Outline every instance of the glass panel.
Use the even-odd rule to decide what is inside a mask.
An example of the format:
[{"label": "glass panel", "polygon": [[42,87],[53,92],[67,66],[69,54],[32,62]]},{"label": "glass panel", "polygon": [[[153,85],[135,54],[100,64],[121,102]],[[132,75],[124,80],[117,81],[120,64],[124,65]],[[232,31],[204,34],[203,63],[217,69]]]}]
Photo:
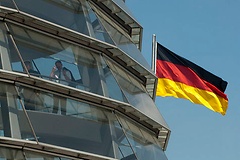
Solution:
[{"label": "glass panel", "polygon": [[[85,90],[96,94],[103,95],[102,83],[104,80],[102,79],[103,75],[99,74],[103,74],[101,60],[99,56],[91,51],[87,50],[59,40],[40,34],[36,32],[25,29],[14,25],[9,25],[10,31],[13,35],[15,41],[19,50],[24,61],[29,63],[33,71],[29,71],[29,72],[45,79],[54,81],[55,82]],[[10,52],[13,71],[25,72],[15,50]]]},{"label": "glass panel", "polygon": [[[121,90],[119,85],[114,77],[112,72],[109,66],[107,66],[107,63],[106,65],[104,61],[102,64],[105,79],[106,83],[106,87],[108,90],[108,97],[124,102],[127,102],[127,100],[125,96],[123,94]],[[111,63],[109,60],[108,63]]]},{"label": "glass panel", "polygon": [[123,160],[135,160],[136,158],[136,157],[130,144],[129,141],[126,136],[122,129],[121,125],[120,125],[119,121],[115,120],[117,119],[115,118],[111,121],[115,122],[112,124],[114,125],[112,130],[113,134],[113,137],[117,137],[115,139],[116,144],[117,142],[117,147],[118,149],[116,153],[116,158]]},{"label": "glass panel", "polygon": [[11,160],[16,159],[21,160],[25,160],[25,158],[23,154],[22,150],[20,150],[4,147],[0,147],[0,159],[3,160]]},{"label": "glass panel", "polygon": [[91,36],[99,40],[112,44],[114,44],[113,40],[112,40],[107,32],[98,19],[98,18],[95,13],[90,7],[91,6],[87,5],[89,9],[88,10],[88,17],[87,15],[88,19],[87,20],[89,21],[91,26],[90,30],[90,32],[92,28],[93,31],[91,33]]},{"label": "glass panel", "polygon": [[3,23],[1,21],[0,23],[0,45],[1,43],[0,48],[1,52],[0,53],[1,64],[1,68],[5,70],[11,71],[12,69],[10,61],[10,57],[11,58],[9,54],[10,50],[12,52],[14,52],[14,47],[10,38],[7,33],[6,29]]},{"label": "glass panel", "polygon": [[25,87],[20,87],[21,91],[20,94],[21,92],[21,97],[23,100],[24,106],[26,110],[34,110],[41,111],[47,107],[45,106],[44,105],[44,97],[41,92],[36,90]]},{"label": "glass panel", "polygon": [[137,47],[132,41],[131,37],[123,32],[124,31],[120,32],[117,28],[119,28],[116,24],[112,23],[111,24],[103,19],[102,17],[103,15],[99,12],[96,14],[100,14],[99,19],[117,46],[118,47],[127,54],[139,63],[146,68],[146,69],[151,70],[151,69],[145,58],[143,56],[140,51]]},{"label": "glass panel", "polygon": [[[95,14],[89,6],[87,2],[84,0],[78,0],[80,1],[72,0],[33,0],[35,1],[29,0],[15,0],[20,10],[26,12],[43,19],[57,24],[81,33],[92,37],[108,43],[113,44],[112,40],[104,28],[100,23]],[[30,8],[28,4],[32,4]]]},{"label": "glass panel", "polygon": [[[10,24],[8,24],[10,31],[13,36],[18,49],[30,74],[36,76],[59,83],[101,95],[125,102],[127,102],[126,98],[123,96],[122,92],[119,88],[119,84],[116,81],[109,69],[105,63],[102,59],[99,54],[94,53],[91,51],[73,45],[38,33],[21,27]],[[5,45],[1,46],[6,52],[2,52],[2,56],[5,56],[5,60],[3,66],[4,69],[11,70],[18,72],[26,73],[26,72],[20,60],[19,55],[9,35],[6,35],[6,31],[2,30],[5,36],[1,38],[4,40]],[[116,72],[124,74],[124,78],[128,76],[120,70]],[[131,86],[127,84],[123,84],[127,87]],[[137,85],[140,83],[131,83]],[[57,62],[61,64],[55,63]]]},{"label": "glass panel", "polygon": [[[21,106],[20,100],[16,100],[16,102],[14,113],[17,113],[18,121],[14,121],[15,128],[19,128],[20,133],[19,138],[27,140],[34,140],[34,137],[28,125],[28,121],[24,116],[23,108],[24,106],[29,117],[35,133],[39,142],[41,142],[74,149],[88,152],[110,157],[115,157],[122,158],[132,154],[132,151],[120,126],[114,115],[110,112],[94,106],[67,98],[49,93],[26,87],[20,86],[18,88],[23,104],[23,106]],[[7,115],[3,111],[4,102],[0,101],[0,104],[2,111],[1,115]],[[5,128],[2,126],[3,134],[5,134]],[[9,90],[12,86],[5,85]],[[3,126],[6,120],[2,122]],[[2,97],[2,99],[6,99],[6,97]],[[20,125],[16,127],[18,123]]]},{"label": "glass panel", "polygon": [[[67,98],[25,87],[19,85],[18,89],[23,103],[22,107],[20,100],[17,99],[17,93],[11,94],[16,98],[12,98],[15,107],[4,107],[6,102],[3,100],[10,98],[1,96],[0,103],[1,111],[1,118],[3,118],[3,122],[1,122],[2,136],[7,136],[14,131],[15,136],[12,137],[33,141],[34,137],[30,129],[29,124],[22,109],[24,107],[26,109],[35,133],[39,142],[51,144],[74,149],[111,157],[123,158],[133,154],[130,146],[119,124],[114,115],[110,112],[82,102],[78,102]],[[10,120],[6,119],[6,113],[12,112],[14,111],[17,120],[11,119],[12,123],[10,125]],[[4,125],[7,126],[7,124],[12,126],[15,129],[11,131],[5,129]],[[1,84],[1,86],[6,86],[9,90],[15,87],[5,84]],[[2,96],[7,91],[5,90],[0,92]],[[8,119],[12,118],[10,115]],[[16,133],[19,133],[18,137]],[[66,115],[68,116],[61,116]]]},{"label": "glass panel", "polygon": [[[52,95],[54,100],[48,102],[52,104],[53,108],[51,107],[48,111],[55,113],[54,108],[53,101],[58,100],[62,104],[56,108],[58,108],[58,114],[54,114],[41,112],[28,111],[28,114],[33,125],[37,136],[39,141],[41,142],[55,145],[88,152],[110,157],[114,157],[112,136],[111,135],[109,123],[107,116],[109,113],[100,109],[85,103],[78,102],[70,99],[54,95]],[[59,115],[61,109],[61,112],[65,111],[66,116]],[[64,101],[64,103],[60,101]]]},{"label": "glass panel", "polygon": [[[127,14],[131,17],[133,18],[134,16],[133,15],[126,5],[126,3],[122,0],[113,0],[113,1],[115,4],[116,5],[120,7],[120,8],[124,10],[124,12],[122,13],[121,12],[117,14],[124,14],[124,15]],[[124,17],[120,16],[122,19],[126,19]],[[133,26],[136,27],[138,26]],[[104,3],[106,3],[105,1]]]},{"label": "glass panel", "polygon": [[[17,87],[21,94],[21,99],[23,99],[24,106],[27,107],[27,112],[34,130],[38,139],[38,141],[46,143],[70,148],[98,154],[106,156],[114,157],[112,138],[109,125],[109,121],[107,117],[109,113],[93,106],[83,103],[74,101],[70,99],[44,92],[37,91],[23,86]],[[34,140],[32,133],[28,126],[28,122],[22,109],[21,102],[17,99],[18,95],[14,91],[15,87],[5,84],[0,84],[1,88],[1,97],[0,101],[1,111],[1,115],[3,119],[2,123],[4,127],[2,127],[4,136],[16,138],[21,138],[27,140]],[[40,98],[36,96],[41,96],[42,98],[41,104],[36,105]],[[59,114],[66,114],[69,116],[63,116]],[[57,102],[59,106],[55,106],[55,102]],[[31,101],[29,101],[29,97],[31,97]],[[39,109],[35,107],[39,105]],[[8,91],[5,91],[7,87]],[[25,96],[27,92],[28,96]]]},{"label": "glass panel", "polygon": [[[126,102],[125,98],[122,94],[117,83],[112,74],[105,63],[102,59],[99,54],[93,53],[93,52],[68,43],[51,38],[40,34],[36,32],[32,31],[13,25],[9,24],[9,27],[12,34],[26,66],[30,74],[65,85],[85,90],[94,93],[116,99],[122,101]],[[13,44],[9,37],[9,48],[11,48],[10,53],[11,65],[14,71],[26,73],[24,69]]]},{"label": "glass panel", "polygon": [[123,127],[132,146],[133,147],[138,159],[141,160],[151,159],[152,160],[159,160],[159,159],[163,160],[167,160],[167,159],[164,152],[162,151],[161,146],[157,143],[157,139],[156,139],[154,134],[152,134],[148,131],[142,127],[133,122],[130,121],[123,117],[119,116],[120,122],[121,123]]},{"label": "glass panel", "polygon": [[[130,142],[139,157],[147,158],[151,158],[141,153],[154,153],[154,155],[159,156],[159,150],[157,140],[150,134],[135,124],[121,118],[122,127],[123,125],[129,138],[127,139],[119,124],[111,113],[109,112],[85,103],[75,101],[70,99],[44,92],[36,91],[36,90],[21,86],[17,87],[20,93],[20,96],[16,93],[15,87],[2,83],[1,85],[1,96],[0,103],[3,128],[2,135],[10,137],[19,138],[27,140],[34,140],[34,137],[31,131],[21,105],[21,99],[23,99],[24,106],[28,104],[36,107],[27,108],[27,113],[37,137],[40,142],[61,146],[93,153],[111,157],[116,157],[123,160],[131,157],[136,158],[129,143]],[[55,101],[58,101],[57,112],[54,112],[55,107]],[[26,90],[32,101],[29,102],[28,98],[25,94]],[[41,96],[41,107],[38,103],[40,98],[36,96]],[[67,116],[62,116],[63,110]],[[64,104],[60,101],[65,101]]]},{"label": "glass panel", "polygon": [[[87,14],[88,10],[88,7],[87,9],[85,5],[82,5],[80,1],[70,0],[33,0],[35,1],[29,0],[15,0],[16,3],[19,9],[30,14],[60,25],[76,31],[84,34],[89,35],[89,32],[86,19],[85,16],[85,11]],[[29,4],[31,4],[31,7],[29,7]]]},{"label": "glass panel", "polygon": [[15,6],[13,2],[11,1],[13,0],[1,0],[0,2],[0,6],[9,7],[10,8],[14,8],[15,10]]},{"label": "glass panel", "polygon": [[[16,91],[16,89],[14,86],[10,85],[0,82],[0,95],[1,117],[2,121],[1,132],[1,136],[16,138],[20,139],[31,140],[35,140],[28,121],[22,109],[21,101],[20,96]],[[21,93],[22,88],[21,87],[17,87],[17,88]]]},{"label": "glass panel", "polygon": [[149,95],[148,95],[146,90],[142,84],[140,83],[134,78],[125,72],[119,67],[118,67],[109,61],[107,61],[107,63],[114,74],[115,77],[123,93],[127,99],[127,100],[132,106],[136,108],[150,118],[155,121],[162,125],[167,127],[167,125],[165,121],[161,115],[158,109],[153,101]]},{"label": "glass panel", "polygon": [[128,73],[127,73],[122,69],[113,63],[106,59],[107,63],[114,74],[115,77],[117,81],[121,88],[122,89],[124,88],[126,90],[130,90],[128,91],[134,94],[135,93],[146,92],[146,91],[143,85],[141,84]]}]

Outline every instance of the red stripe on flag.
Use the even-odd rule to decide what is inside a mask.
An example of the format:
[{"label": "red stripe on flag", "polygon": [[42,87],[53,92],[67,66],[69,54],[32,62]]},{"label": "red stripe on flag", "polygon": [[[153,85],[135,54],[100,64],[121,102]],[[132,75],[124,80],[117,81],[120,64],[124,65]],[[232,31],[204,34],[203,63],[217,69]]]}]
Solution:
[{"label": "red stripe on flag", "polygon": [[166,78],[172,80],[176,82],[180,82],[193,87],[204,90],[212,92],[222,97],[227,100],[227,96],[216,87],[210,83],[201,79],[194,71],[189,68],[188,67],[172,63],[167,61],[157,60],[156,70],[157,72],[156,74],[158,78]]}]

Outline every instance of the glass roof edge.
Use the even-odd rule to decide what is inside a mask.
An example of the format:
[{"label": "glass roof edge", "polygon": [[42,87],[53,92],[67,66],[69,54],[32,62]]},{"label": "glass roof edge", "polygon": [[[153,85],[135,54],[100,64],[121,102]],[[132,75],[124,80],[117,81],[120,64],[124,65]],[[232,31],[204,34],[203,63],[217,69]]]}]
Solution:
[{"label": "glass roof edge", "polygon": [[137,18],[133,18],[135,17],[131,14],[131,12],[126,10],[126,7],[125,9],[118,4],[116,4],[118,3],[113,0],[111,0],[115,5],[123,11],[124,11],[125,14],[129,16],[128,17],[134,21],[136,23],[134,24],[138,24],[136,25],[140,27],[138,28],[143,28],[140,24],[136,19]]},{"label": "glass roof edge", "polygon": [[[124,54],[118,55],[118,54],[114,56],[119,56],[125,55],[129,60],[131,60],[129,64],[126,65],[131,66],[135,66],[132,64],[138,64],[138,66],[139,66],[145,70],[147,71],[147,73],[145,72],[139,73],[143,76],[150,76],[151,75],[155,78],[158,78],[156,76],[150,68],[148,69],[145,67],[139,62],[132,57],[130,56],[122,50],[121,49],[116,47],[115,49],[116,49],[122,53]],[[114,53],[112,54],[114,55]],[[135,68],[134,70],[136,70]],[[149,72],[150,74],[148,74]]]},{"label": "glass roof edge", "polygon": [[[118,11],[120,11],[126,15],[124,16],[127,16],[130,21],[125,21],[127,20],[123,18],[116,13],[119,13],[115,11],[110,8],[109,6],[105,5],[104,4],[104,3],[98,0],[97,0],[97,4],[96,2],[94,2],[98,5],[99,5],[98,3],[100,3],[110,10],[112,13],[113,14],[119,18],[123,21],[124,21],[124,24],[129,26],[132,30],[138,28],[140,30],[137,34],[135,33],[131,33],[131,37],[137,35],[139,37],[137,41],[134,41],[134,44],[139,46],[138,47],[141,51],[142,45],[142,40],[143,28],[140,24],[134,17],[131,13],[130,11],[126,11],[127,6],[126,8],[125,6],[125,9],[118,4],[112,0],[108,0],[108,2],[111,2],[117,9],[118,7]],[[132,24],[135,24],[135,26],[132,26]],[[101,8],[100,5],[99,7]]]},{"label": "glass roof edge", "polygon": [[136,108],[134,107],[135,108],[126,109],[126,112],[133,113],[135,113],[137,109],[138,113],[136,114],[140,114],[142,115],[138,117],[140,117],[139,120],[140,121],[144,123],[144,122],[152,126],[153,129],[157,129],[158,131],[157,135],[156,135],[158,140],[161,144],[163,150],[166,150],[168,143],[168,139],[169,141],[171,131],[170,128],[166,122],[163,118],[161,114],[159,115],[161,116],[163,121],[162,123],[158,122],[150,117],[146,116],[146,115]]},{"label": "glass roof edge", "polygon": [[[140,30],[138,34],[131,34],[131,36],[139,35],[139,38],[136,44],[140,45],[139,46],[140,51],[142,48],[142,40],[143,28],[133,15],[132,15],[130,11],[127,11],[113,0],[111,1],[126,14],[138,27],[131,27],[131,25],[129,25],[132,29],[139,28]],[[133,22],[127,22],[125,21],[126,24],[131,23]]]},{"label": "glass roof edge", "polygon": [[[142,65],[142,64],[138,62],[133,58],[131,57],[119,48],[114,48],[124,54],[119,55],[119,54],[114,55],[114,52],[111,52],[111,50],[109,50],[113,55],[114,56],[121,56],[123,55],[127,57],[133,62],[131,64],[131,61],[128,67],[130,67],[138,72],[139,72],[140,76],[144,76],[146,80],[146,88],[150,85],[154,85],[153,89],[147,89],[149,93],[153,93],[149,95],[153,98],[151,99],[155,99],[155,92],[154,94],[156,87],[156,81],[157,77],[151,69],[148,69]],[[144,70],[148,72],[140,72],[133,67],[134,65],[132,64],[136,64]],[[151,82],[154,81],[154,83]]]},{"label": "glass roof edge", "polygon": [[157,79],[157,77],[154,73],[149,67],[149,69],[143,66],[141,63],[137,62],[137,60],[136,60],[127,54],[119,48],[116,47],[115,49],[121,52],[122,53],[124,53],[120,55],[118,54],[114,55],[114,52],[111,52],[111,50],[108,50],[112,53],[113,53],[114,56],[119,57],[117,56],[121,56],[123,55],[127,57],[130,61],[127,65],[128,67],[132,67],[135,71],[136,70],[133,66],[136,64],[144,70],[147,72],[141,72],[137,71],[140,73],[140,76],[144,76],[147,79]]}]

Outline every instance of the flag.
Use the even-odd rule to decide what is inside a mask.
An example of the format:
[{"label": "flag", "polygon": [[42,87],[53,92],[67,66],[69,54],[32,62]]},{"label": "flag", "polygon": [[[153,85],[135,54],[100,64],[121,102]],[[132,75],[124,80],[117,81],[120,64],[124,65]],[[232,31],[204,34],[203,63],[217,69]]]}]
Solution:
[{"label": "flag", "polygon": [[227,96],[224,92],[227,86],[227,82],[207,71],[201,67],[178,55],[169,50],[157,42],[157,53],[156,70],[156,74],[158,78],[158,81],[156,95],[165,97],[166,96],[172,96],[178,98],[182,98],[187,99],[196,104],[200,104],[205,106],[210,109],[223,115],[225,115],[226,111],[228,107],[228,100]]}]

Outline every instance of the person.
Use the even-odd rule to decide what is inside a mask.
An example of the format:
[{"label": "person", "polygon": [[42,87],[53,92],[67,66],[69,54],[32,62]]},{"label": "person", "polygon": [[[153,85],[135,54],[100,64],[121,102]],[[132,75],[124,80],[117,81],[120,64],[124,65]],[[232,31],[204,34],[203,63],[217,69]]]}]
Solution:
[{"label": "person", "polygon": [[[61,61],[59,60],[58,59],[55,63],[55,66],[53,67],[51,72],[50,75],[51,78],[56,80],[56,82],[66,85],[69,85],[71,81],[71,72],[63,66]],[[66,98],[62,97],[58,97],[55,95],[53,95],[53,109],[52,113],[58,113],[59,107],[59,103],[61,108],[61,113],[62,115],[66,115]]]},{"label": "person", "polygon": [[[42,101],[43,103],[42,97],[41,97],[39,92],[33,89],[25,88],[24,87],[23,94],[24,102],[24,106],[26,110],[39,110],[42,106],[43,108],[43,104]],[[29,73],[30,74],[36,76],[40,76],[40,73],[37,71],[36,71],[33,69],[31,61],[25,61],[24,63],[26,68]],[[27,73],[25,69],[24,67],[24,73]]]},{"label": "person", "polygon": [[[39,72],[34,70],[32,66],[32,63],[29,61],[25,61],[24,63],[28,71],[31,75],[39,76],[41,74]],[[24,71],[26,74],[25,68]]]},{"label": "person", "polygon": [[58,82],[65,85],[69,85],[69,84],[71,81],[71,74],[69,70],[64,67],[63,66],[61,61],[59,60],[58,59],[55,63],[55,65],[52,69],[51,74],[50,72],[50,77],[54,79]]}]

